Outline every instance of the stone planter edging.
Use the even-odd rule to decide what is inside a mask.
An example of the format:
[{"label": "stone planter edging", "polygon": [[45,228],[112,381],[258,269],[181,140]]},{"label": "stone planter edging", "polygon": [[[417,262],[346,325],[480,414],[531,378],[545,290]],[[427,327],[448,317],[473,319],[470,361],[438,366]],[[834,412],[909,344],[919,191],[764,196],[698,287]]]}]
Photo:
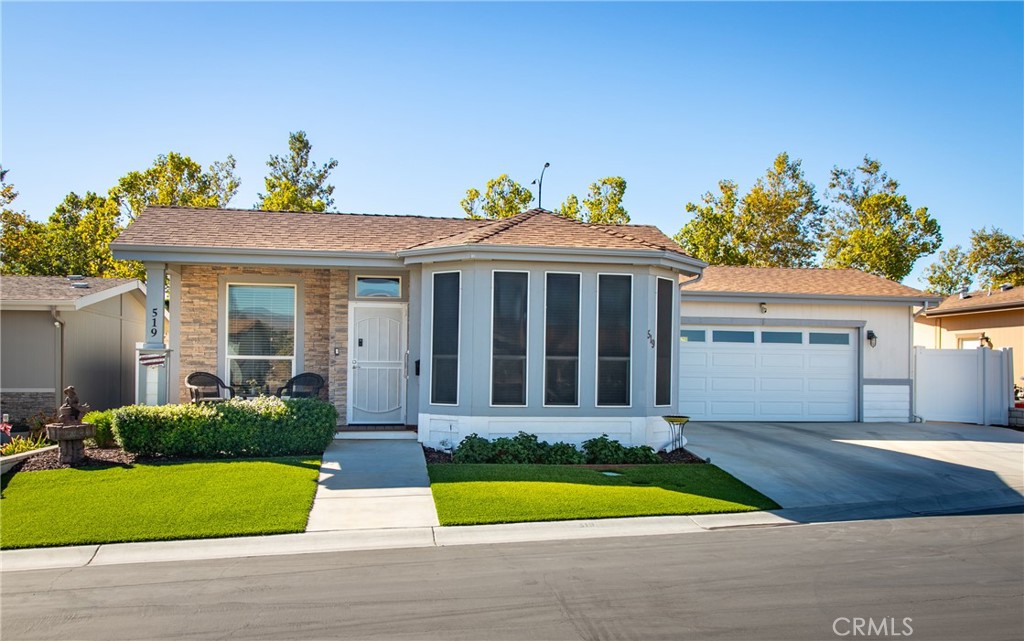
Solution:
[{"label": "stone planter edging", "polygon": [[0,474],[6,473],[17,464],[27,459],[40,454],[58,449],[59,445],[53,445],[22,453],[0,457]]}]

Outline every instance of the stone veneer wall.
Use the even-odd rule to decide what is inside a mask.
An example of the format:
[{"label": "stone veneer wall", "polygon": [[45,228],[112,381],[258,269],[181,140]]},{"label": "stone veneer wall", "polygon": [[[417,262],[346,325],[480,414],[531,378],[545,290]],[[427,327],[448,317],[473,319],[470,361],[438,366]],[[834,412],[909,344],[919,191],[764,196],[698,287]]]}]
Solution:
[{"label": "stone veneer wall", "polygon": [[[223,275],[247,275],[300,277],[304,285],[304,370],[321,374],[327,383],[322,395],[337,406],[341,417],[345,415],[346,386],[348,279],[348,270],[196,265],[183,265],[181,271],[180,345],[171,347],[179,350],[180,373],[178,402],[188,402],[189,396],[184,379],[194,371],[218,372],[218,351],[217,338],[219,277]],[[340,348],[340,356],[334,357],[333,347]]]},{"label": "stone veneer wall", "polygon": [[30,418],[42,412],[49,416],[56,415],[59,403],[55,392],[1,392],[0,397],[0,413],[9,414],[11,424],[16,425],[27,425]]}]

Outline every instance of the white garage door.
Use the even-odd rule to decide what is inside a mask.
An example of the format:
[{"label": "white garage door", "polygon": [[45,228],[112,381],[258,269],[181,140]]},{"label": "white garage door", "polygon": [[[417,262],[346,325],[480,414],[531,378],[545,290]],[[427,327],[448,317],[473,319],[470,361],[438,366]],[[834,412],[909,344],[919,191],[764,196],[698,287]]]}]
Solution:
[{"label": "white garage door", "polygon": [[680,356],[680,413],[695,420],[856,421],[857,375],[856,335],[853,330],[804,328],[716,326],[700,327],[685,326],[681,331]]}]

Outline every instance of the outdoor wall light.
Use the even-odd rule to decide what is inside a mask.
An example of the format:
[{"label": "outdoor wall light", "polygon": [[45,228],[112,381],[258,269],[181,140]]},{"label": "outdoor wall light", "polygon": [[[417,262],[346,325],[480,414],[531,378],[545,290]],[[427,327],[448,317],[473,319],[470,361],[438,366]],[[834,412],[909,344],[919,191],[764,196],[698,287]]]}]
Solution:
[{"label": "outdoor wall light", "polygon": [[873,349],[877,343],[877,337],[876,333],[872,330],[867,330],[866,339],[867,337],[868,342]]},{"label": "outdoor wall light", "polygon": [[767,314],[767,306],[765,302],[760,302],[762,303],[759,303],[760,308],[760,312],[763,314]]}]

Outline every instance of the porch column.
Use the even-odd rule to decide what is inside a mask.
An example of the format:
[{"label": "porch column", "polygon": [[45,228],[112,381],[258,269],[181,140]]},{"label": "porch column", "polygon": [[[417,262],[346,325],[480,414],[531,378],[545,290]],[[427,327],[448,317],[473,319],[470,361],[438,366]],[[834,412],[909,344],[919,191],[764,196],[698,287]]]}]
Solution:
[{"label": "porch column", "polygon": [[147,280],[147,293],[146,297],[147,307],[146,316],[145,345],[146,349],[165,349],[164,321],[165,275],[166,267],[165,263],[146,263],[145,265]]},{"label": "porch column", "polygon": [[136,369],[136,403],[150,405],[161,405],[168,403],[168,355],[169,351],[165,343],[165,287],[166,265],[162,263],[147,263],[145,265],[147,276],[145,326],[145,342],[137,344]]}]

